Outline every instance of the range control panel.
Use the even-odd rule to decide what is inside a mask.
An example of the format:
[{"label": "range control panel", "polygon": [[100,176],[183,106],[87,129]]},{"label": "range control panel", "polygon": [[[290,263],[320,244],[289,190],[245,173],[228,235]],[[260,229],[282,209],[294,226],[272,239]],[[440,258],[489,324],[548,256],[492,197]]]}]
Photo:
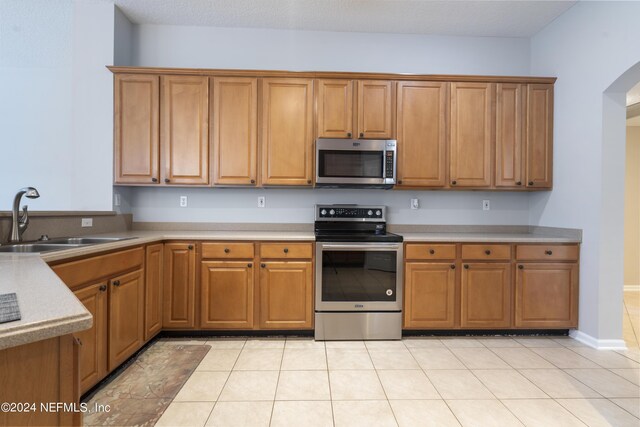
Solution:
[{"label": "range control panel", "polygon": [[340,205],[316,205],[315,210],[316,221],[385,221],[386,206]]}]

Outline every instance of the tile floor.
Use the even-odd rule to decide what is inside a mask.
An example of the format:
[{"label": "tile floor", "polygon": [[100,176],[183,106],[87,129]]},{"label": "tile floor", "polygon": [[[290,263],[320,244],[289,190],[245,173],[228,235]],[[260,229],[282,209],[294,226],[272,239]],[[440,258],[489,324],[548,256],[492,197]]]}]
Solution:
[{"label": "tile floor", "polygon": [[640,291],[624,291],[623,324],[623,336],[628,347],[636,347],[640,346]]},{"label": "tile floor", "polygon": [[568,337],[479,338],[410,338],[399,341],[362,342],[315,342],[308,338],[260,339],[160,340],[155,345],[193,344],[211,346],[210,350],[156,424],[161,426],[461,426],[640,426],[640,349],[631,346],[627,351],[598,351],[584,346]]}]

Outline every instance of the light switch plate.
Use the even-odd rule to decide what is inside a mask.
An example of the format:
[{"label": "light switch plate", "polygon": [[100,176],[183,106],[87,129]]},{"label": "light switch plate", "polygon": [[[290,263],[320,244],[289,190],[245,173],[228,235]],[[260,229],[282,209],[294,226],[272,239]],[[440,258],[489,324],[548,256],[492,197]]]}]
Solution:
[{"label": "light switch plate", "polygon": [[415,198],[413,198],[412,200],[411,198],[410,205],[411,209],[419,209],[419,199]]},{"label": "light switch plate", "polygon": [[258,197],[258,207],[260,208],[264,208],[266,205],[266,198],[265,196],[262,196]]},{"label": "light switch plate", "polygon": [[483,200],[482,205],[484,211],[489,211],[490,209],[490,200]]}]

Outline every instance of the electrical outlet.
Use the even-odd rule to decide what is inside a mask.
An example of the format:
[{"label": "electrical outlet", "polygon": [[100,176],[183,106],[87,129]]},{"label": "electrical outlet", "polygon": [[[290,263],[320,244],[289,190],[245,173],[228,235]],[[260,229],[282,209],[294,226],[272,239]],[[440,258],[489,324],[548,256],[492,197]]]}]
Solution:
[{"label": "electrical outlet", "polygon": [[92,227],[93,225],[93,219],[91,218],[82,218],[81,221],[81,227]]},{"label": "electrical outlet", "polygon": [[260,208],[264,208],[266,205],[266,197],[264,196],[259,196],[258,199],[258,207]]},{"label": "electrical outlet", "polygon": [[489,211],[490,209],[490,200],[483,200],[482,203],[482,207],[484,211]]},{"label": "electrical outlet", "polygon": [[121,204],[121,197],[119,193],[114,193],[114,206],[120,206]]},{"label": "electrical outlet", "polygon": [[419,199],[415,198],[413,198],[412,200],[411,198],[410,205],[411,209],[419,209]]},{"label": "electrical outlet", "polygon": [[188,205],[188,200],[187,196],[180,196],[179,202],[179,206],[182,207],[187,207]]}]

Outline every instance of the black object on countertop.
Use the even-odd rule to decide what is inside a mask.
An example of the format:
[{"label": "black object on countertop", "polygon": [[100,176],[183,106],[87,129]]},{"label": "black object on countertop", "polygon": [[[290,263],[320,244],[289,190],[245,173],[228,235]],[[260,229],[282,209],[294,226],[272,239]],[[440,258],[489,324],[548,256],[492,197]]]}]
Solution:
[{"label": "black object on countertop", "polygon": [[21,316],[18,304],[17,297],[16,293],[10,293],[6,294],[0,294],[0,323],[4,323],[19,320],[21,319]]}]

